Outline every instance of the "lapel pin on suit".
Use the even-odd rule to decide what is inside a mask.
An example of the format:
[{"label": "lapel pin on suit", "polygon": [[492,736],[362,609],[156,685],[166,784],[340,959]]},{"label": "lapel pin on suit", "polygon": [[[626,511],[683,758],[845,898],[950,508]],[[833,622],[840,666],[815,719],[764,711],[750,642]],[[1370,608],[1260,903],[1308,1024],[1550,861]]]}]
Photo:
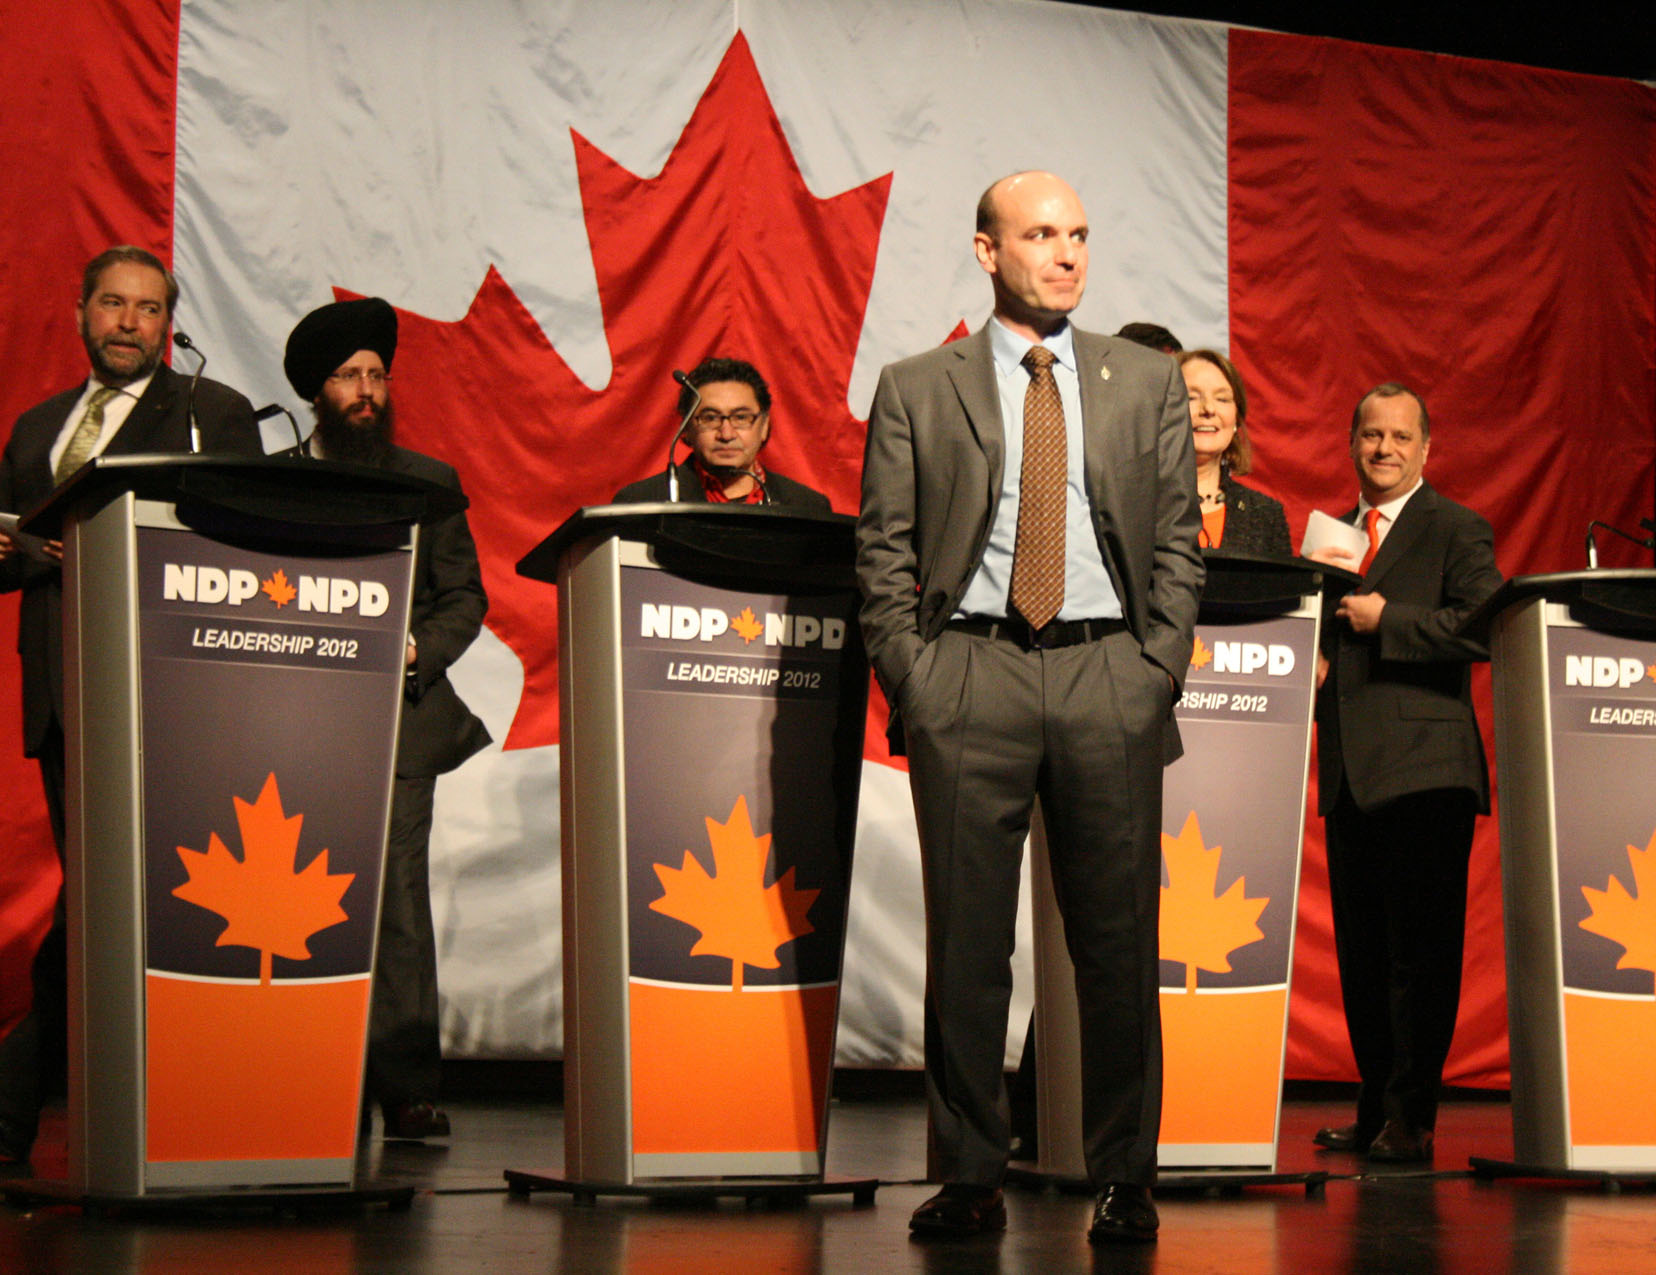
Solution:
[{"label": "lapel pin on suit", "polygon": [[1107,365],[1100,365],[1100,373],[1101,379],[1107,382],[1111,379],[1111,373]]}]

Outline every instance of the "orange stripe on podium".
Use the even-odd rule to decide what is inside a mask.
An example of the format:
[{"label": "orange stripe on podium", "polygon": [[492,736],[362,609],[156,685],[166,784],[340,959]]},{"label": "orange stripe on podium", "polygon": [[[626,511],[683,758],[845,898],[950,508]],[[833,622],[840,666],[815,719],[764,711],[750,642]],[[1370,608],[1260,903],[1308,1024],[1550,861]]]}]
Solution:
[{"label": "orange stripe on podium", "polygon": [[1563,993],[1568,1081],[1570,1143],[1579,1146],[1656,1146],[1656,998],[1625,999],[1580,995],[1567,990]]},{"label": "orange stripe on podium", "polygon": [[727,986],[702,989],[632,983],[630,1001],[634,1153],[816,1151],[820,1144],[837,1009],[837,987],[735,992]]},{"label": "orange stripe on podium", "polygon": [[146,1159],[153,1161],[338,1158],[354,1156],[370,985],[368,978],[328,983],[207,983],[148,975],[146,979],[147,1107]]},{"label": "orange stripe on podium", "polygon": [[1281,988],[1210,995],[1165,990],[1160,998],[1164,1048],[1164,1095],[1160,1141],[1167,1144],[1269,1143],[1274,1140],[1280,1090],[1287,991]]}]

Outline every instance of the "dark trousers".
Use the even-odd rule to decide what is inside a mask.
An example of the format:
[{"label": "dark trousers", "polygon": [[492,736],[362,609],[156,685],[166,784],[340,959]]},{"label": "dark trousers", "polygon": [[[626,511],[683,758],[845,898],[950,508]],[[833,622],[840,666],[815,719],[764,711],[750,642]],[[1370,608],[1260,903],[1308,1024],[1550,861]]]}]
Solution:
[{"label": "dark trousers", "polygon": [[1053,651],[1026,651],[1004,640],[947,630],[924,653],[899,692],[920,838],[927,917],[926,1076],[938,1171],[945,1182],[996,1185],[1005,1173],[1009,1134],[1003,1067],[1021,856],[1036,796],[1041,797],[1057,899],[1075,972],[1080,1013],[1084,1156],[1094,1182],[1153,1183],[1159,1130],[1161,1065],[1157,948],[1163,736],[1171,694],[1166,675],[1146,660],[1127,632]]},{"label": "dark trousers", "polygon": [[[60,888],[47,933],[31,966],[32,992],[30,1008],[0,1043],[0,1118],[31,1142],[37,1129],[40,1110],[46,1093],[64,1085],[67,1049],[67,962],[65,902]],[[51,829],[61,867],[64,856],[65,830],[65,744],[61,725],[53,722],[38,757]]]},{"label": "dark trousers", "polygon": [[367,1092],[387,1110],[414,1101],[436,1101],[441,1067],[436,952],[428,879],[429,839],[433,819],[434,777],[398,778],[394,784],[369,1027]]},{"label": "dark trousers", "polygon": [[1469,856],[1476,814],[1475,797],[1464,789],[1443,789],[1405,795],[1368,812],[1359,809],[1345,785],[1325,824],[1332,909],[1345,1015],[1361,1083],[1356,1120],[1366,1135],[1377,1131],[1387,1119],[1399,1119],[1419,1128],[1434,1128],[1443,1067],[1451,1044],[1459,1004]]}]

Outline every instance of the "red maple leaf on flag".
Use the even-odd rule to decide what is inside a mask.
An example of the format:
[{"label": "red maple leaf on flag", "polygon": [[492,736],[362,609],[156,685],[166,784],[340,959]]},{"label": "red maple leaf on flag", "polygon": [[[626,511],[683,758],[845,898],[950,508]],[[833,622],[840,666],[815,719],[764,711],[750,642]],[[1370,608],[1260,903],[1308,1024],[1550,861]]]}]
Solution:
[{"label": "red maple leaf on flag", "polygon": [[[449,324],[401,311],[396,390],[400,442],[454,464],[473,503],[470,518],[491,603],[486,623],[524,664],[524,687],[505,748],[544,746],[557,742],[556,594],[552,586],[515,575],[517,561],[581,506],[606,502],[621,485],[662,469],[677,397],[670,373],[715,353],[749,359],[761,369],[774,393],[773,432],[764,463],[826,492],[838,512],[857,509],[864,425],[845,406],[890,186],[890,174],[822,200],[807,190],[743,36],[737,34],[659,175],[636,177],[572,131],[590,246],[613,370],[609,384],[592,390],[578,381],[504,278],[491,266],[464,318]],[[576,244],[548,244],[549,253],[579,250]]]}]

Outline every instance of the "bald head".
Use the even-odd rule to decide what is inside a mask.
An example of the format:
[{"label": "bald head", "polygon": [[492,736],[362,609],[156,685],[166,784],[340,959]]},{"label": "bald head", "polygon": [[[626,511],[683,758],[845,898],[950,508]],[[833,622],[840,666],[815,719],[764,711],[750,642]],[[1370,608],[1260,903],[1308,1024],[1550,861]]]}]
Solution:
[{"label": "bald head", "polygon": [[1066,182],[1047,171],[1022,171],[993,183],[980,197],[974,250],[982,268],[991,276],[997,316],[1007,327],[1037,341],[1061,326],[1080,301],[1085,287],[1088,260],[1086,215],[1078,195]]},{"label": "bald head", "polygon": [[977,233],[997,236],[1002,213],[1003,199],[1014,192],[1040,188],[1059,188],[1074,196],[1074,192],[1062,179],[1042,170],[1022,170],[998,179],[983,191],[978,202],[975,229]]}]

